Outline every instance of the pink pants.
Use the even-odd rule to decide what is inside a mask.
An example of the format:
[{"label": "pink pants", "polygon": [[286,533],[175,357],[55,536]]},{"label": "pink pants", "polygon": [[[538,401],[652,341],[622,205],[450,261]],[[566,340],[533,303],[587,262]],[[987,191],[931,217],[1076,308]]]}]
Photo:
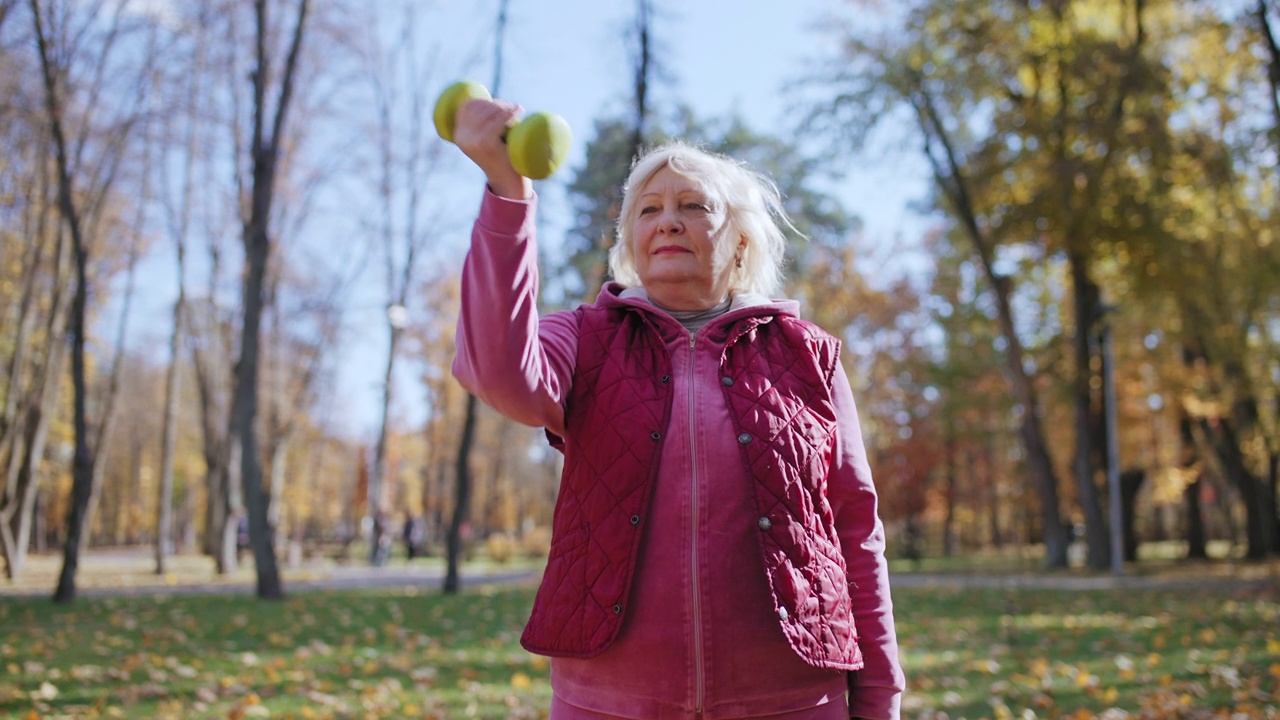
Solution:
[{"label": "pink pants", "polygon": [[[815,707],[786,713],[763,716],[756,716],[751,720],[849,720],[847,702],[843,699]],[[599,713],[571,705],[553,696],[550,709],[549,720],[628,720],[624,717]],[[701,720],[702,715],[689,715],[685,720]]]}]

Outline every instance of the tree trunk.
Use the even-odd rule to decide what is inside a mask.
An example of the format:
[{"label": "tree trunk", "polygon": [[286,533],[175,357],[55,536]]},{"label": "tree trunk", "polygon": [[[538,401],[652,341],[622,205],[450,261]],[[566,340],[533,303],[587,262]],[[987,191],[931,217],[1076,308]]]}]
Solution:
[{"label": "tree trunk", "polygon": [[267,218],[265,211],[258,209],[269,204],[267,185],[255,176],[254,207],[253,218],[245,229],[245,242],[247,270],[244,281],[243,300],[245,313],[232,409],[232,424],[239,449],[242,499],[249,522],[249,534],[257,575],[257,596],[263,599],[281,599],[283,593],[274,553],[273,531],[267,519],[267,499],[264,495],[256,434],[258,403],[257,393],[259,358],[260,324],[264,304],[263,287],[269,250],[269,242],[265,225]]},{"label": "tree trunk", "polygon": [[220,369],[218,361],[196,346],[193,350],[193,362],[201,410],[201,423],[203,439],[203,454],[206,470],[205,484],[206,488],[205,521],[202,542],[202,551],[214,559],[217,574],[228,574],[237,567],[234,541],[228,548],[227,536],[234,536],[235,508],[232,498],[233,481],[231,469],[234,462],[233,445],[229,437],[230,415],[223,416],[218,401],[219,388],[214,377]]},{"label": "tree trunk", "polygon": [[203,550],[198,536],[196,518],[198,514],[197,495],[194,491],[192,481],[188,480],[184,487],[181,503],[182,511],[178,518],[178,533],[181,538],[176,548],[179,553],[189,553]]},{"label": "tree trunk", "polygon": [[166,371],[165,400],[162,424],[160,489],[157,497],[156,516],[155,573],[162,576],[167,570],[167,558],[173,551],[173,515],[174,457],[176,444],[181,340],[184,328],[185,289],[181,277],[183,273],[183,250],[179,247],[179,270],[178,297],[174,305],[173,326],[170,344],[170,363]]},{"label": "tree trunk", "polygon": [[215,563],[219,572],[225,574],[233,571],[240,565],[239,550],[239,534],[241,521],[245,519],[240,478],[240,444],[238,438],[228,438],[226,445],[228,449],[221,468],[219,481],[224,505],[218,526],[214,528],[215,533],[214,542]]},{"label": "tree trunk", "polygon": [[1265,485],[1249,469],[1233,424],[1229,418],[1218,418],[1217,422],[1211,423],[1204,419],[1200,421],[1202,429],[1211,441],[1227,478],[1240,494],[1245,509],[1246,523],[1246,558],[1252,560],[1260,560],[1275,552],[1274,542],[1276,535],[1274,502],[1270,502]]},{"label": "tree trunk", "polygon": [[1270,497],[1268,506],[1274,515],[1273,522],[1276,532],[1273,547],[1280,551],[1280,454],[1270,452],[1268,460],[1268,479],[1267,486]]},{"label": "tree trunk", "polygon": [[1125,471],[1120,476],[1122,504],[1124,561],[1135,562],[1137,557],[1138,540],[1135,527],[1136,521],[1136,500],[1146,477],[1146,471],[1136,468]]},{"label": "tree trunk", "polygon": [[93,450],[90,445],[87,411],[86,354],[85,347],[88,255],[81,236],[77,217],[71,203],[71,194],[68,188],[59,192],[65,197],[61,204],[72,236],[76,259],[77,287],[72,303],[71,331],[72,337],[72,379],[74,394],[73,422],[75,441],[72,469],[71,505],[68,510],[63,563],[53,601],[63,603],[73,602],[76,597],[76,582],[82,534],[86,531],[85,522],[92,493],[94,465]]},{"label": "tree trunk", "polygon": [[308,0],[299,0],[296,21],[287,56],[274,116],[267,128],[266,85],[272,77],[267,48],[267,0],[256,0],[255,5],[256,35],[256,67],[252,74],[254,93],[251,154],[252,174],[249,215],[243,229],[245,264],[242,299],[244,315],[231,412],[233,434],[239,446],[242,498],[249,523],[249,535],[257,572],[257,596],[263,599],[282,599],[283,590],[274,551],[273,529],[268,521],[256,433],[256,420],[258,416],[258,386],[262,313],[266,302],[264,291],[271,246],[269,227],[285,116],[289,106],[308,9]]},{"label": "tree trunk", "polygon": [[270,469],[269,480],[270,491],[268,509],[268,524],[277,531],[283,526],[285,518],[284,493],[287,471],[287,459],[290,442],[290,434],[285,434],[270,444],[267,456],[267,465]]},{"label": "tree trunk", "polygon": [[630,157],[634,159],[644,145],[645,129],[648,112],[647,99],[651,59],[650,44],[652,8],[652,0],[637,0],[637,16],[636,23],[638,47],[635,72],[634,101],[635,99],[633,132]]},{"label": "tree trunk", "polygon": [[1200,560],[1207,559],[1207,541],[1200,499],[1203,485],[1203,475],[1186,486],[1183,493],[1186,511],[1186,533],[1187,549],[1186,560]]},{"label": "tree trunk", "polygon": [[513,424],[503,418],[499,424],[496,436],[493,440],[490,470],[482,512],[478,523],[479,537],[485,537],[494,532],[505,532],[509,529],[505,524],[503,509],[513,492],[506,482],[505,455],[503,451],[509,444]]},{"label": "tree trunk", "polygon": [[470,470],[470,457],[473,444],[478,406],[477,398],[473,394],[467,393],[465,416],[458,451],[455,477],[456,487],[454,509],[447,536],[447,570],[443,590],[447,594],[457,594],[460,588],[459,565],[463,541],[463,528],[468,516],[472,481]]},{"label": "tree trunk", "polygon": [[[72,382],[75,396],[73,422],[75,437],[75,448],[73,457],[71,503],[68,511],[64,558],[53,600],[62,603],[73,602],[76,597],[76,580],[82,536],[87,530],[85,523],[93,487],[94,457],[90,446],[86,402],[85,318],[88,288],[86,267],[88,260],[81,242],[76,241],[78,288],[72,304]],[[72,231],[74,236],[80,232],[76,229]]]},{"label": "tree trunk", "polygon": [[[370,473],[367,503],[369,518],[377,518],[383,514],[383,492],[382,485],[385,472],[386,452],[393,375],[401,329],[393,322],[389,322],[388,356],[384,370],[383,389],[381,400],[381,415],[378,436],[376,440],[374,458]],[[370,562],[374,562],[380,558],[378,547],[378,538],[371,536],[369,544]]]},{"label": "tree trunk", "polygon": [[918,565],[923,556],[922,540],[918,512],[912,511],[905,519],[904,545],[903,556],[914,564],[918,570]]},{"label": "tree trunk", "polygon": [[264,599],[280,599],[283,593],[275,561],[273,531],[267,519],[267,500],[264,494],[257,442],[258,393],[260,326],[265,300],[263,291],[270,246],[266,227],[271,188],[270,172],[264,159],[256,156],[252,215],[244,234],[246,265],[243,292],[244,323],[242,330],[240,357],[236,365],[235,387],[231,414],[233,431],[240,454],[239,468],[242,497],[249,524],[249,533],[257,574],[257,595]]},{"label": "tree trunk", "polygon": [[[84,518],[86,528],[81,537],[81,552],[85,551],[88,547],[96,511],[101,497],[109,448],[111,448],[117,420],[116,405],[124,362],[125,342],[135,286],[137,253],[137,234],[140,230],[135,229],[134,244],[130,250],[127,271],[127,277],[111,371],[104,396],[101,401],[102,405],[96,436],[93,441],[94,461],[89,501]],[[143,197],[147,194],[144,182]],[[140,223],[134,228],[140,228]]]},{"label": "tree trunk", "polygon": [[[0,458],[8,458],[11,465],[16,453],[12,450],[18,446],[18,437],[22,434],[19,411],[21,391],[20,382],[26,368],[28,348],[31,342],[31,334],[37,314],[35,309],[38,286],[38,271],[43,262],[43,253],[48,242],[42,234],[34,237],[25,249],[21,260],[22,276],[20,280],[22,291],[18,306],[18,313],[15,324],[17,328],[7,375],[9,380],[3,408],[0,412]],[[10,486],[6,481],[0,488],[0,501]],[[55,266],[55,284],[60,285],[60,266]],[[58,242],[59,249],[63,243]]]},{"label": "tree trunk", "polygon": [[[62,386],[60,379],[65,368],[67,349],[64,336],[69,318],[70,278],[63,279],[64,269],[69,263],[70,244],[60,231],[57,235],[55,262],[53,271],[54,289],[46,329],[43,354],[45,361],[27,402],[15,418],[11,430],[13,434],[5,474],[4,492],[0,497],[0,542],[3,546],[8,578],[15,579],[24,567],[31,538],[39,483],[38,479],[46,444],[49,424],[56,413]],[[15,391],[11,384],[10,394]]]},{"label": "tree trunk", "polygon": [[39,489],[39,472],[44,454],[51,419],[55,414],[61,392],[62,384],[59,380],[66,363],[66,344],[55,339],[51,344],[39,400],[27,409],[25,424],[27,433],[21,446],[14,449],[20,453],[14,485],[14,492],[8,504],[0,510],[0,535],[3,543],[9,580],[16,579],[25,565],[34,526],[34,516]]},{"label": "tree trunk", "polygon": [[[934,105],[933,98],[922,84],[917,84],[908,99],[915,109],[926,144],[926,155],[933,166],[934,180],[951,205],[966,234],[970,239],[985,275],[992,287],[1001,335],[1006,341],[1006,372],[1021,410],[1019,432],[1026,453],[1027,473],[1039,497],[1045,548],[1045,565],[1049,568],[1062,568],[1068,565],[1068,535],[1061,518],[1057,481],[1041,424],[1041,408],[1036,390],[1024,363],[1023,349],[1013,317],[1011,280],[996,270],[994,245],[981,228],[970,196],[969,181],[958,159],[949,134]],[[935,155],[934,146],[940,146],[941,159]]]},{"label": "tree trunk", "polygon": [[1074,469],[1080,506],[1084,516],[1087,553],[1086,564],[1089,569],[1099,571],[1107,569],[1110,564],[1110,537],[1101,507],[1096,478],[1094,438],[1098,436],[1093,401],[1093,380],[1097,376],[1093,368],[1093,361],[1096,356],[1092,340],[1094,327],[1098,318],[1098,288],[1087,275],[1087,260],[1077,252],[1070,252],[1069,259],[1075,302],[1076,330],[1073,338],[1076,372],[1073,388],[1075,415],[1075,448]]},{"label": "tree trunk", "polygon": [[[625,157],[627,163],[634,162],[644,148],[649,110],[648,104],[650,79],[654,71],[652,40],[652,0],[636,0],[636,14],[634,23],[636,44],[634,57],[630,138]],[[608,256],[612,233],[602,231],[589,239],[593,246],[590,253],[595,260],[583,270],[584,300],[592,301],[609,278]],[[611,223],[618,219],[614,216],[620,208],[621,197],[620,192],[614,199],[608,216]],[[618,188],[625,179],[625,173],[618,181]],[[628,167],[622,167],[624,173]]]},{"label": "tree trunk", "polygon": [[217,455],[211,458],[209,448],[205,451],[207,496],[205,512],[206,521],[203,542],[203,551],[214,559],[217,574],[227,574],[235,570],[237,563],[233,541],[228,547],[227,536],[233,535],[236,518],[236,506],[232,499],[234,481],[231,471],[231,463],[235,461],[228,450],[219,449],[231,447],[231,442],[218,443]]},{"label": "tree trunk", "polygon": [[1280,153],[1280,44],[1270,22],[1268,11],[1267,0],[1257,0],[1255,14],[1258,21],[1261,38],[1266,50],[1267,60],[1266,67],[1268,82],[1270,89],[1270,102],[1273,115],[1273,125],[1270,131],[1273,147],[1276,151]]},{"label": "tree trunk", "polygon": [[[186,329],[186,261],[187,241],[195,189],[194,174],[200,131],[204,121],[200,108],[202,80],[205,76],[206,38],[206,23],[202,22],[198,28],[194,62],[190,71],[186,100],[191,113],[183,123],[185,134],[182,146],[183,165],[177,208],[167,203],[170,231],[174,241],[176,261],[177,298],[174,304],[172,333],[170,341],[170,363],[166,371],[165,396],[162,423],[160,485],[156,504],[155,573],[162,576],[166,571],[167,557],[175,551],[173,511],[174,497],[174,458],[176,450],[182,344]],[[189,477],[186,488],[187,498],[192,496]],[[199,15],[202,21],[206,19],[203,10]],[[166,132],[173,127],[166,124]]]},{"label": "tree trunk", "polygon": [[985,485],[987,490],[988,506],[991,541],[996,549],[1002,548],[1004,544],[1004,535],[1000,521],[1000,499],[995,464],[996,453],[995,444],[995,433],[989,433],[986,441],[983,445],[983,453],[986,471]]},{"label": "tree trunk", "polygon": [[[384,70],[377,67],[373,83],[379,116],[380,192],[382,203],[382,238],[385,262],[387,300],[386,315],[388,334],[387,355],[383,378],[379,426],[365,501],[369,520],[386,515],[383,505],[387,475],[387,448],[394,373],[400,343],[407,320],[407,304],[413,290],[418,258],[425,238],[418,232],[419,210],[426,176],[420,165],[421,139],[416,119],[410,123],[413,130],[403,142],[397,136],[392,119],[396,104],[386,91],[380,75]],[[396,189],[402,189],[407,195],[404,205],[403,262],[397,269],[396,235]],[[498,94],[502,68],[501,40],[505,29],[507,0],[500,2],[494,77],[492,93]],[[370,537],[370,561],[382,560],[376,537]],[[412,67],[415,48],[410,44],[405,57],[397,53],[394,62],[403,59]],[[417,108],[421,103],[420,88],[413,87],[410,105]],[[406,153],[405,162],[399,162],[399,153]],[[406,18],[407,23],[414,22],[411,16]]]},{"label": "tree trunk", "polygon": [[951,557],[956,553],[955,530],[955,518],[958,468],[956,458],[956,442],[952,425],[949,421],[946,428],[947,434],[945,441],[945,512],[943,530],[943,546],[942,551],[943,557]]},{"label": "tree trunk", "polygon": [[43,77],[45,108],[54,147],[59,211],[72,241],[76,278],[76,289],[72,302],[70,319],[72,374],[74,393],[73,423],[75,443],[72,471],[73,482],[67,520],[67,531],[63,564],[53,598],[55,602],[68,603],[75,600],[80,541],[92,488],[94,463],[87,417],[86,350],[86,311],[88,292],[87,268],[89,257],[74,199],[68,153],[62,125],[62,110],[57,78],[60,70],[54,67],[44,30],[40,7],[37,0],[32,0],[30,4]]}]

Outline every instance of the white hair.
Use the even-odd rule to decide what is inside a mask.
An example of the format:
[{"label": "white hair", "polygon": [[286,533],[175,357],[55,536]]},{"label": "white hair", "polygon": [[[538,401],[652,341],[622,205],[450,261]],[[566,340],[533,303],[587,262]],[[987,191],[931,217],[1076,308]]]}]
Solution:
[{"label": "white hair", "polygon": [[741,255],[741,265],[731,271],[730,290],[734,292],[752,292],[771,297],[781,290],[786,239],[780,224],[796,231],[782,204],[781,193],[771,179],[738,160],[705,150],[683,141],[671,141],[651,149],[636,158],[623,189],[623,200],[617,224],[616,240],[609,253],[609,269],[614,279],[626,286],[638,286],[642,284],[636,269],[630,229],[638,212],[636,195],[655,174],[666,167],[698,184],[704,192],[720,201],[725,209],[726,223],[722,237],[741,237],[746,240]]}]

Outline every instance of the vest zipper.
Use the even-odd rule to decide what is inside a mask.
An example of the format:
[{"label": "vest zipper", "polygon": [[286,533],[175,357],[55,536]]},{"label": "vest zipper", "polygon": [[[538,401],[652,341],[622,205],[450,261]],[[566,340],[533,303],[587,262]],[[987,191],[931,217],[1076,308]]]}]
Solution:
[{"label": "vest zipper", "polygon": [[689,435],[691,455],[691,555],[692,581],[692,609],[695,675],[695,714],[701,715],[703,708],[705,691],[703,634],[702,630],[699,555],[698,549],[699,539],[698,527],[700,514],[698,498],[699,490],[697,447],[696,402],[696,333],[690,333],[690,364],[691,374],[689,388]]}]

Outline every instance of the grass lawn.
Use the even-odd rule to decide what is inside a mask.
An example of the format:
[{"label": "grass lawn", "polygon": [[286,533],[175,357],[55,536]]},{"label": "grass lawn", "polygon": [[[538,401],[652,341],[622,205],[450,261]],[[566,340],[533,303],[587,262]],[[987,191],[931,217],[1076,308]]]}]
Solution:
[{"label": "grass lawn", "polygon": [[1037,590],[1024,589],[914,588],[894,592],[904,666],[909,684],[903,714],[910,717],[991,718],[1076,718],[1137,716],[1147,718],[1280,718],[1280,595],[1275,586],[1263,589],[1221,589],[1210,586],[1187,589]]},{"label": "grass lawn", "polygon": [[[294,592],[283,602],[267,603],[242,594],[109,597],[83,597],[68,608],[41,598],[0,598],[0,718],[544,718],[549,699],[547,661],[524,652],[517,643],[534,590],[532,586],[472,588],[461,596],[445,597],[432,588]],[[1192,589],[1054,590],[1020,588],[898,587],[894,591],[903,659],[909,682],[904,718],[1069,718],[1105,717],[1188,718],[1280,718],[1280,593],[1273,582],[1246,589],[1206,585]]]}]

